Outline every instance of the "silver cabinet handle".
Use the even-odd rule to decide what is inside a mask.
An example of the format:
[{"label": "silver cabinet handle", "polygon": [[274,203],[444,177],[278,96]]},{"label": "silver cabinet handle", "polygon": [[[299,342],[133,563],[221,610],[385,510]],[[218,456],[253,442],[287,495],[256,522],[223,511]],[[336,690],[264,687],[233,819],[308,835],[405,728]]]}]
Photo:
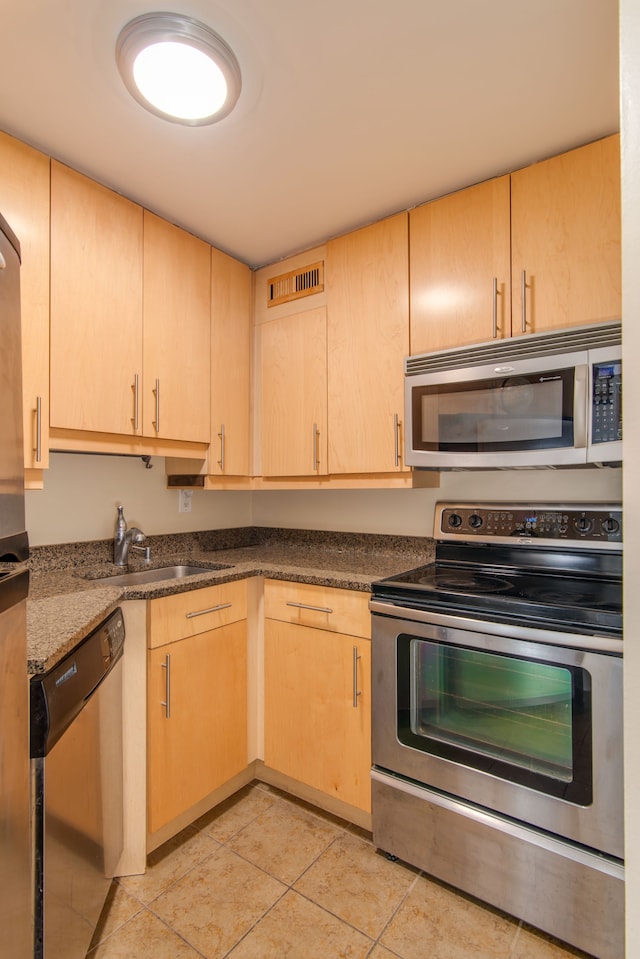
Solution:
[{"label": "silver cabinet handle", "polygon": [[497,338],[498,329],[497,318],[497,299],[498,295],[497,282],[497,277],[493,277],[493,282],[492,303],[493,311],[493,330],[492,334],[494,339]]},{"label": "silver cabinet handle", "polygon": [[522,301],[521,310],[521,332],[526,334],[527,324],[526,299],[526,291],[527,287],[526,280],[526,271],[522,269],[521,276],[521,297]]},{"label": "silver cabinet handle", "polygon": [[217,435],[219,436],[221,442],[220,445],[220,459],[218,460],[218,464],[222,472],[224,472],[225,466],[225,426],[223,422],[221,425],[220,431]]},{"label": "silver cabinet handle", "polygon": [[320,612],[325,614],[329,614],[333,613],[333,609],[328,607],[322,607],[310,605],[292,601],[287,601],[285,605],[292,607],[316,612]]},{"label": "silver cabinet handle", "polygon": [[186,618],[194,618],[228,608],[231,608],[233,604],[231,603],[224,603],[226,604],[221,604],[205,609],[186,613]]},{"label": "silver cabinet handle", "polygon": [[394,416],[394,447],[395,465],[397,468],[400,464],[400,436],[401,422],[397,413]]},{"label": "silver cabinet handle", "polygon": [[42,457],[42,397],[37,395],[36,402],[36,442],[35,459],[36,463],[41,463]]},{"label": "silver cabinet handle", "polygon": [[318,451],[319,453],[319,446],[318,442],[319,434],[317,423],[313,423],[313,470],[314,472],[318,471],[320,465]]},{"label": "silver cabinet handle", "polygon": [[155,388],[153,391],[155,395],[155,421],[153,421],[153,425],[157,434],[160,432],[159,412],[160,404],[160,398],[159,379],[156,379],[155,384]]},{"label": "silver cabinet handle", "polygon": [[134,414],[133,421],[134,431],[138,432],[139,426],[139,376],[136,372],[134,376],[133,390],[134,396]]},{"label": "silver cabinet handle", "polygon": [[354,645],[353,650],[353,708],[358,708],[358,697],[362,694],[358,689],[358,660],[361,658],[358,652],[358,647]]},{"label": "silver cabinet handle", "polygon": [[161,664],[163,669],[165,669],[165,701],[161,702],[161,705],[165,707],[165,715],[166,719],[170,719],[171,682],[171,659],[170,654],[166,654],[165,658],[165,662]]}]

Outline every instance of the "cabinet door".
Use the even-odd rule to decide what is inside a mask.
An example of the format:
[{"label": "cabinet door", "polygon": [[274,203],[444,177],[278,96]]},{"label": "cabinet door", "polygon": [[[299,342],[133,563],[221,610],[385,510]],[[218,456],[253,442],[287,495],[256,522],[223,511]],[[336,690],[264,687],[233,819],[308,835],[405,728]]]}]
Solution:
[{"label": "cabinet door", "polygon": [[148,832],[154,833],[247,767],[247,676],[246,621],[241,621],[151,650],[148,655]]},{"label": "cabinet door", "polygon": [[389,472],[402,470],[400,427],[403,407],[404,372],[403,361],[409,350],[408,288],[408,215],[403,213],[329,242],[327,248],[328,366],[328,472],[332,474]]},{"label": "cabinet door", "polygon": [[370,714],[370,644],[368,640],[268,619],[265,623],[265,762],[267,766],[364,811],[370,812],[371,719]]},{"label": "cabinet door", "polygon": [[251,272],[248,266],[217,250],[211,249],[211,443],[209,472],[214,475],[250,476],[250,387],[251,351]]},{"label": "cabinet door", "polygon": [[142,375],[142,208],[55,161],[51,161],[51,427],[125,434],[135,433],[135,380]]},{"label": "cabinet door", "polygon": [[305,476],[326,473],[327,426],[327,400],[326,309],[322,307],[305,312],[275,319],[260,326],[261,360],[262,476]]},{"label": "cabinet door", "polygon": [[409,215],[410,245],[410,346],[412,355],[510,336],[511,331],[510,268],[510,177],[504,176],[477,185],[413,209]]},{"label": "cabinet door", "polygon": [[210,334],[211,312],[210,245],[149,212],[144,213],[144,336],[143,351],[144,385],[143,412],[144,434],[149,437],[210,443]]},{"label": "cabinet door", "polygon": [[49,240],[50,162],[49,157],[0,132],[0,210],[21,243],[21,310],[22,314],[23,394],[25,468],[39,470],[49,466],[48,428],[49,424]]},{"label": "cabinet door", "polygon": [[512,174],[512,234],[513,334],[619,319],[621,312],[620,165],[618,136],[613,136],[534,165]]}]

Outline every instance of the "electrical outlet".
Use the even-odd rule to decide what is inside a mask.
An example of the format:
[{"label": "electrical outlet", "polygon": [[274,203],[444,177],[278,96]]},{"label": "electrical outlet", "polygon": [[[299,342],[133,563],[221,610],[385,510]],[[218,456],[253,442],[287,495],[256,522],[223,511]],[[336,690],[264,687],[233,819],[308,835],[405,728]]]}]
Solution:
[{"label": "electrical outlet", "polygon": [[179,489],[178,492],[179,497],[178,508],[178,513],[187,513],[191,512],[193,490],[189,489]]}]

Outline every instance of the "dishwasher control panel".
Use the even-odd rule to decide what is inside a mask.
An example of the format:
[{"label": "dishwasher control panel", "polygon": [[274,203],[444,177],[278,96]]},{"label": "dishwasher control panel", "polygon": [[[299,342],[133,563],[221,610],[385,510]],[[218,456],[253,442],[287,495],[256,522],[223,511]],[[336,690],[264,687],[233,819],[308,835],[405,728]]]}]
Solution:
[{"label": "dishwasher control panel", "polygon": [[122,657],[124,649],[125,629],[122,612],[119,607],[47,672],[33,676],[30,682],[30,758],[45,757],[64,733],[75,717]]}]

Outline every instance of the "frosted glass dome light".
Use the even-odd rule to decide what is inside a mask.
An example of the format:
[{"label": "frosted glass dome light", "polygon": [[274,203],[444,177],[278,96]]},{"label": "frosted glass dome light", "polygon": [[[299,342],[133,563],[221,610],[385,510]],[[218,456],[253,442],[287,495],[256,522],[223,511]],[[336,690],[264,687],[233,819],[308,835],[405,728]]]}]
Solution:
[{"label": "frosted glass dome light", "polygon": [[124,27],[117,40],[116,57],[119,69],[126,86],[137,101],[150,111],[170,121],[190,125],[212,124],[227,115],[236,103],[241,90],[241,76],[239,66],[233,52],[221,38],[206,26],[193,19],[172,14],[147,14],[133,20]]}]

